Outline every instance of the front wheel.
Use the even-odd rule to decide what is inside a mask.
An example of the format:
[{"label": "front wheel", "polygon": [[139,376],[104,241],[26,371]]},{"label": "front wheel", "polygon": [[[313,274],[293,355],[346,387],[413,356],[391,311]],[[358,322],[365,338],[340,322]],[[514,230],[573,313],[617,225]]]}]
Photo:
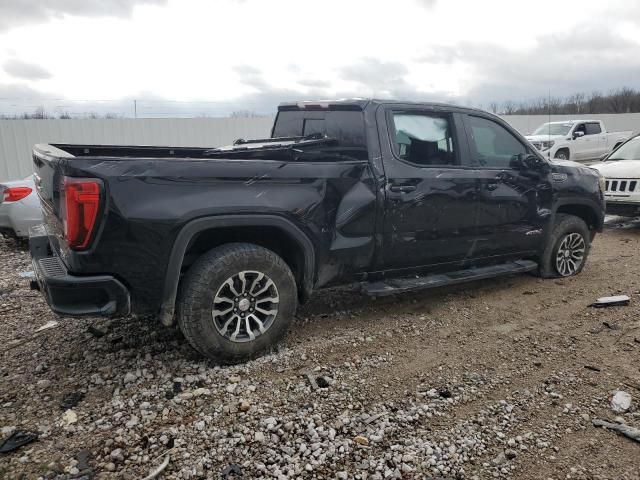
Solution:
[{"label": "front wheel", "polygon": [[584,267],[590,248],[591,233],[586,224],[581,218],[566,214],[557,214],[555,225],[540,260],[539,275],[544,278],[568,277],[580,273]]},{"label": "front wheel", "polygon": [[569,152],[566,150],[560,150],[555,154],[554,158],[560,160],[569,160]]},{"label": "front wheel", "polygon": [[178,322],[185,336],[194,348],[207,357],[225,363],[235,363],[251,359],[272,348],[285,334],[293,319],[297,305],[296,284],[291,270],[281,257],[269,250],[253,244],[236,243],[224,245],[213,249],[199,258],[189,270],[184,280],[178,305]]}]

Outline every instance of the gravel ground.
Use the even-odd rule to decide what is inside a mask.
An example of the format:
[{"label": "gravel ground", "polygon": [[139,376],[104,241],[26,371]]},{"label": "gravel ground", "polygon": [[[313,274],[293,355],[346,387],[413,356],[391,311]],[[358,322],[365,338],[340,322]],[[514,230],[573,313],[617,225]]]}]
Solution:
[{"label": "gravel ground", "polygon": [[[0,454],[0,478],[143,478],[169,455],[169,464],[159,478],[171,479],[230,478],[310,478],[364,479],[407,478],[640,479],[640,444],[590,423],[596,417],[640,427],[640,253],[640,222],[615,219],[608,220],[607,231],[596,238],[588,265],[579,277],[554,281],[521,275],[373,301],[350,291],[323,291],[301,310],[292,331],[275,353],[240,366],[219,367],[198,357],[177,330],[160,328],[152,318],[118,320],[57,318],[18,273],[31,268],[26,248],[10,240],[0,240],[0,427],[4,438],[14,430],[37,432],[39,439],[9,454]],[[597,297],[619,293],[631,295],[631,305],[604,309],[587,308]],[[616,414],[609,405],[615,390],[626,390],[633,398],[630,410]],[[35,334],[34,330],[54,319],[58,326]]]}]

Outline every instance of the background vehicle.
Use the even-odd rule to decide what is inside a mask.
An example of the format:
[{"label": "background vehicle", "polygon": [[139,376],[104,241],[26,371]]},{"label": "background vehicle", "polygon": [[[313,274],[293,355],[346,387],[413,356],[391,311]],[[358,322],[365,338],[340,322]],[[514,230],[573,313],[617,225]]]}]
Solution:
[{"label": "background vehicle", "polygon": [[29,228],[42,223],[42,213],[40,203],[36,193],[35,186],[32,175],[24,179],[11,182],[6,182],[0,185],[0,233],[15,237],[23,238],[27,238],[29,234]]},{"label": "background vehicle", "polygon": [[164,324],[172,324],[175,315],[186,337],[203,355],[229,362],[247,359],[270,348],[286,332],[298,304],[320,287],[358,282],[369,295],[383,295],[532,270],[546,277],[574,275],[582,270],[594,235],[603,228],[604,200],[597,172],[571,162],[549,163],[536,153],[524,138],[498,117],[478,110],[446,105],[360,100],[280,105],[270,139],[243,141],[221,148],[128,147],[75,145],[35,145],[33,159],[47,225],[30,238],[37,280],[53,310],[63,314],[97,314],[157,313]]},{"label": "background vehicle", "polygon": [[548,158],[586,162],[597,160],[619,146],[632,135],[632,131],[608,132],[603,122],[598,120],[571,120],[567,121],[546,123],[537,128],[532,134],[525,137]]},{"label": "background vehicle", "polygon": [[615,215],[630,216],[640,215],[640,136],[635,136],[604,158],[602,162],[591,166],[604,176],[606,181],[605,188],[606,209],[607,213]]}]

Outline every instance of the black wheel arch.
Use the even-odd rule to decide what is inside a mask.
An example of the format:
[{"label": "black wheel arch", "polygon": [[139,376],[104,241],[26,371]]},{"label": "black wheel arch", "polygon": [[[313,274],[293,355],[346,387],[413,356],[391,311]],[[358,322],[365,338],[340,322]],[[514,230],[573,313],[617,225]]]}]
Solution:
[{"label": "black wheel arch", "polygon": [[276,229],[293,242],[301,253],[302,265],[298,288],[300,299],[304,301],[310,294],[313,287],[316,269],[316,262],[314,245],[307,235],[291,221],[281,216],[264,214],[244,214],[240,215],[224,215],[198,218],[189,222],[180,230],[173,244],[166,271],[159,317],[162,323],[168,327],[174,323],[174,315],[181,271],[187,250],[194,239],[203,232],[219,229],[240,228],[265,228]]},{"label": "black wheel arch", "polygon": [[573,215],[584,220],[590,230],[597,232],[602,232],[604,223],[604,211],[601,205],[594,201],[586,198],[569,198],[558,201],[553,210],[552,226],[555,222],[555,218],[557,214],[566,214]]}]

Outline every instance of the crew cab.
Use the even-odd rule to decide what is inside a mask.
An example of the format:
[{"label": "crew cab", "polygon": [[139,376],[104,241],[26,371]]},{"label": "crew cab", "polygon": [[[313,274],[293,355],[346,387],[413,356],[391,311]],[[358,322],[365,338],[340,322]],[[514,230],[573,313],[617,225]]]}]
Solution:
[{"label": "crew cab", "polygon": [[598,120],[570,120],[564,121],[544,123],[531,134],[525,137],[548,158],[566,160],[571,160],[579,162],[590,162],[598,160],[622,144],[632,135],[632,131],[608,132],[603,122]]},{"label": "crew cab", "polygon": [[46,223],[31,232],[31,251],[37,283],[53,311],[66,315],[101,315],[156,314],[165,326],[177,321],[189,342],[204,355],[223,362],[243,361],[271,348],[287,331],[298,305],[318,289],[338,285],[356,285],[367,295],[380,296],[522,272],[533,272],[545,277],[573,276],[583,269],[595,233],[602,230],[604,213],[603,182],[596,171],[572,162],[549,162],[502,119],[480,110],[442,104],[359,99],[281,104],[269,139],[238,140],[231,146],[213,148],[39,144],[32,150],[37,186]]},{"label": "crew cab", "polygon": [[604,158],[602,162],[592,165],[605,179],[605,196],[607,213],[614,215],[629,216],[640,216],[640,136],[635,136]]}]

